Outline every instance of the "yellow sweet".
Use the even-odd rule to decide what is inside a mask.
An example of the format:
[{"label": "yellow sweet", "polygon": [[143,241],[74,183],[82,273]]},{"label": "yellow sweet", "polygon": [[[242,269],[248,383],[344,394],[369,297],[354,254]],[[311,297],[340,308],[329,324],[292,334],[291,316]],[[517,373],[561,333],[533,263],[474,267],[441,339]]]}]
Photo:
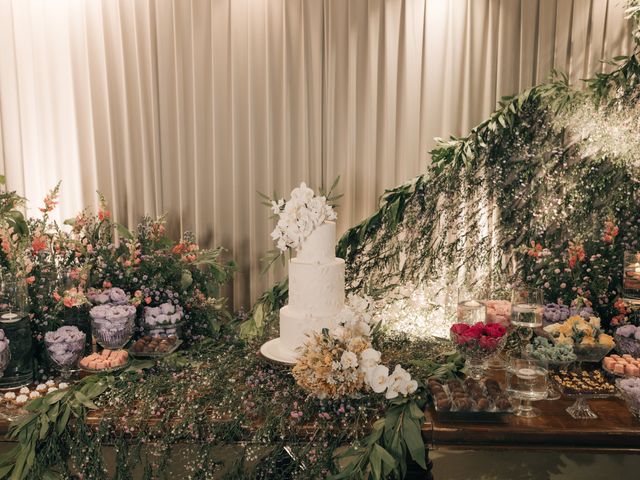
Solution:
[{"label": "yellow sweet", "polygon": [[596,343],[594,338],[590,336],[587,336],[583,337],[581,342],[580,343],[581,345],[590,346],[595,346]]},{"label": "yellow sweet", "polygon": [[613,337],[607,334],[601,333],[598,337],[598,343],[608,346],[614,346],[615,343]]}]

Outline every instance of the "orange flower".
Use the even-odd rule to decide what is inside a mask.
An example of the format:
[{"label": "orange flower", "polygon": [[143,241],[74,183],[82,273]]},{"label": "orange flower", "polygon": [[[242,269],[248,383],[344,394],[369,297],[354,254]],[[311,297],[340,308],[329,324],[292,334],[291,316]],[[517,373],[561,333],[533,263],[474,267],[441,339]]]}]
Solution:
[{"label": "orange flower", "polygon": [[107,289],[112,287],[112,283],[108,281],[105,280],[103,283],[103,288]]},{"label": "orange flower", "polygon": [[56,302],[58,302],[62,299],[61,298],[60,294],[56,291],[53,292],[53,297]]},{"label": "orange flower", "polygon": [[603,236],[603,240],[607,243],[612,243],[614,239],[619,233],[619,228],[610,220],[605,220],[605,226]]},{"label": "orange flower", "polygon": [[74,306],[74,302],[72,298],[70,297],[65,297],[63,301],[64,305],[69,308],[71,308]]},{"label": "orange flower", "polygon": [[100,209],[98,213],[98,218],[101,222],[102,221],[111,217],[111,215],[109,210],[106,210]]},{"label": "orange flower", "polygon": [[31,245],[34,253],[38,254],[37,253],[45,249],[46,249],[46,242],[41,235],[37,235],[33,240]]},{"label": "orange flower", "polygon": [[31,284],[35,283],[36,279],[35,276],[30,276],[26,278],[26,280],[27,284]]}]

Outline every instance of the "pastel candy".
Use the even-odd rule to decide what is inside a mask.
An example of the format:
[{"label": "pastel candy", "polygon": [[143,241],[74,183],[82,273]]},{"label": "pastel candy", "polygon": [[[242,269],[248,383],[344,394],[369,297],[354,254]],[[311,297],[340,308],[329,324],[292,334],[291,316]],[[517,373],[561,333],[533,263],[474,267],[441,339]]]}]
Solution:
[{"label": "pastel candy", "polygon": [[624,374],[625,372],[625,365],[623,364],[618,363],[616,364],[615,365],[613,371],[618,374]]},{"label": "pastel candy", "polygon": [[638,376],[640,369],[635,365],[631,364],[627,364],[626,366],[625,364],[625,374],[629,375],[630,376]]}]

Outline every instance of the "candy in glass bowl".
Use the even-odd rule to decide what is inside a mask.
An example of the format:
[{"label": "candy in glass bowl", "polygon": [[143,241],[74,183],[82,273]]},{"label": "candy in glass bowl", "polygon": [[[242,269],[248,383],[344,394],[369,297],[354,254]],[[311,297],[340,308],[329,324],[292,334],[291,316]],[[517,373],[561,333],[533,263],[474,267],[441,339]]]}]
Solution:
[{"label": "candy in glass bowl", "polygon": [[484,375],[484,362],[503,349],[506,339],[506,328],[500,324],[494,323],[486,323],[478,322],[472,325],[464,323],[457,323],[451,326],[450,331],[450,337],[456,348],[466,358],[466,365],[469,371],[468,374],[471,378],[478,380]]},{"label": "candy in glass bowl", "polygon": [[628,354],[636,358],[640,357],[640,327],[630,324],[618,327],[614,332],[614,338],[616,345],[616,350],[620,355]]},{"label": "candy in glass bowl", "polygon": [[594,316],[587,320],[583,317],[579,315],[573,315],[563,322],[551,324],[544,327],[544,331],[552,337],[554,343],[559,344],[571,345],[577,357],[577,361],[582,362],[599,362],[612,350],[615,345],[613,337],[602,332],[599,318]]},{"label": "candy in glass bowl", "polygon": [[143,327],[146,333],[151,336],[170,337],[175,337],[180,338],[184,314],[180,306],[167,302],[155,307],[145,307],[143,315]]},{"label": "candy in glass bowl", "polygon": [[84,351],[86,334],[74,326],[64,326],[54,331],[46,332],[44,340],[47,353],[50,360],[61,372],[63,378],[68,378],[70,374],[77,366],[79,360]]},{"label": "candy in glass bowl", "polygon": [[104,304],[93,307],[90,311],[92,325],[92,330],[97,342],[104,348],[113,350],[122,348],[131,338],[134,332],[136,309],[133,305],[116,305]]},{"label": "candy in glass bowl", "polygon": [[624,399],[627,406],[632,414],[640,419],[640,378],[627,378],[625,379],[620,379],[616,380],[616,386],[620,392],[620,396]]}]

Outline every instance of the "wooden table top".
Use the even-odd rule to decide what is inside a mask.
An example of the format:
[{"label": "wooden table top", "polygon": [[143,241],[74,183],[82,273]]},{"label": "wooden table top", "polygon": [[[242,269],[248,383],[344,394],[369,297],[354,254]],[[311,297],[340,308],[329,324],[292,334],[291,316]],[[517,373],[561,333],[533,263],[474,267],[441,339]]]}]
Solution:
[{"label": "wooden table top", "polygon": [[631,414],[622,399],[614,398],[588,400],[592,410],[598,415],[598,419],[590,420],[575,420],[564,410],[573,403],[574,399],[564,398],[559,400],[534,402],[534,406],[541,410],[541,416],[529,419],[505,414],[503,423],[444,422],[438,420],[438,415],[431,406],[425,413],[427,418],[422,430],[423,438],[428,446],[440,446],[449,448],[492,449],[558,450],[569,451],[590,451],[604,453],[640,453],[640,421]]}]

